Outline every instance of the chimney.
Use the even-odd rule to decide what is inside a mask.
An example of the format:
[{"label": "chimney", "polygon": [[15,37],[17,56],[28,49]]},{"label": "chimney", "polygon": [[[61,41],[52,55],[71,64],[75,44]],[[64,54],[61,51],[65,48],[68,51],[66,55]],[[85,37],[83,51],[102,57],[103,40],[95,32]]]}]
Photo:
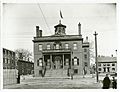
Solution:
[{"label": "chimney", "polygon": [[36,37],[39,37],[39,26],[36,26]]},{"label": "chimney", "polygon": [[86,42],[88,42],[88,36],[86,36]]},{"label": "chimney", "polygon": [[40,37],[42,37],[42,30],[39,30],[40,34]]},{"label": "chimney", "polygon": [[113,54],[110,56],[113,57]]},{"label": "chimney", "polygon": [[79,21],[78,28],[78,32],[80,36],[81,34],[81,25]]}]

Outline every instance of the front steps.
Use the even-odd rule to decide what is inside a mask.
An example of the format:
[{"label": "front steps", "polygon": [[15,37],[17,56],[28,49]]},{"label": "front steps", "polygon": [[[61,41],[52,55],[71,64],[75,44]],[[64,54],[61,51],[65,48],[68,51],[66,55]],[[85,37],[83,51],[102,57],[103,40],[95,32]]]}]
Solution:
[{"label": "front steps", "polygon": [[68,77],[67,74],[67,70],[65,69],[49,69],[51,70],[46,70],[45,77],[56,77],[54,78],[61,77]]}]

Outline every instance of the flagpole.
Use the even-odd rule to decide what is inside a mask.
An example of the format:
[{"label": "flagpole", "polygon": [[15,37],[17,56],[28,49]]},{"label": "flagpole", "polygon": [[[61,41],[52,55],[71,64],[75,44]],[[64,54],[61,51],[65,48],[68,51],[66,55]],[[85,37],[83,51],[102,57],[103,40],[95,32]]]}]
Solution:
[{"label": "flagpole", "polygon": [[60,21],[59,21],[61,25],[62,18],[63,20],[63,16],[60,8]]}]

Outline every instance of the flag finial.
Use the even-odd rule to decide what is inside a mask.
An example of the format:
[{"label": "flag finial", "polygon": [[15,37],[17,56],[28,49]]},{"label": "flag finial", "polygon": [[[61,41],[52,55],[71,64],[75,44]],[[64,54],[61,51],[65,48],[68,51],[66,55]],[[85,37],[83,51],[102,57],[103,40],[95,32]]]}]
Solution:
[{"label": "flag finial", "polygon": [[61,24],[61,20],[59,20],[59,24]]}]

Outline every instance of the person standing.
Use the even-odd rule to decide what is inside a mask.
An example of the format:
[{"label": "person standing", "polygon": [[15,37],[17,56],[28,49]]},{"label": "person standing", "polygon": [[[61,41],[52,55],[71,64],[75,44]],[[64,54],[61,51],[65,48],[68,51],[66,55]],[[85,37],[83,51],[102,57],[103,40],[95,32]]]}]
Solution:
[{"label": "person standing", "polygon": [[17,83],[20,84],[20,73],[18,71]]},{"label": "person standing", "polygon": [[74,70],[75,69],[71,69],[71,80],[73,80]]},{"label": "person standing", "polygon": [[111,82],[108,76],[108,74],[106,74],[106,76],[103,80],[103,89],[109,89],[110,88],[110,84]]},{"label": "person standing", "polygon": [[113,89],[117,89],[117,83],[115,77],[113,77],[112,83],[112,87]]}]

